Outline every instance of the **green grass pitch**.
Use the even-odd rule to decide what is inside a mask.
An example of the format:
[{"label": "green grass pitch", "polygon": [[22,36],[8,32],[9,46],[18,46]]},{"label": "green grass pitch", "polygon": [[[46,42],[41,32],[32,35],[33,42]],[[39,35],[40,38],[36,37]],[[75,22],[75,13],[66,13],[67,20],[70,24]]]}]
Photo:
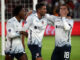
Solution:
[{"label": "green grass pitch", "polygon": [[[42,54],[43,60],[51,60],[51,57],[55,44],[54,36],[47,36],[43,38],[42,49]],[[72,36],[71,43],[72,41],[72,46],[71,55],[70,59],[73,60],[80,60],[80,36]],[[27,39],[25,39],[25,50],[28,57],[28,60],[31,60],[31,54],[27,46]],[[1,56],[1,37],[0,39],[0,60],[4,60],[4,56]],[[16,59],[15,58],[15,60],[16,60]]]}]

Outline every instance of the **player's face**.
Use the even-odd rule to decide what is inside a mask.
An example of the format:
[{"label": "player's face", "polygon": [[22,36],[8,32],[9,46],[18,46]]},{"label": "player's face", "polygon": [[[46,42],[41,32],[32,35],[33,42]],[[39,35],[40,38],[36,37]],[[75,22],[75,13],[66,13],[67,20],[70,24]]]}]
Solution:
[{"label": "player's face", "polygon": [[63,12],[67,17],[67,15],[69,12],[67,7],[65,6],[61,6],[60,9],[59,14],[60,12],[60,16]]},{"label": "player's face", "polygon": [[46,6],[43,6],[40,10],[41,17],[42,16],[44,16],[46,14],[47,10],[46,11]]},{"label": "player's face", "polygon": [[25,16],[25,11],[22,7],[22,9],[19,14],[19,15],[23,20]]}]

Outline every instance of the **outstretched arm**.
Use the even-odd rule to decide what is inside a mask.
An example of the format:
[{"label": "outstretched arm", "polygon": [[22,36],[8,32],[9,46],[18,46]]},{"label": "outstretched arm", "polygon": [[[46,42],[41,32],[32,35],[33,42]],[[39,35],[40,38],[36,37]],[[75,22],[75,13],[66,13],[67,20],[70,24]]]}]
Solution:
[{"label": "outstretched arm", "polygon": [[47,14],[46,13],[45,17],[48,21],[54,23],[56,18],[58,17],[53,15]]}]

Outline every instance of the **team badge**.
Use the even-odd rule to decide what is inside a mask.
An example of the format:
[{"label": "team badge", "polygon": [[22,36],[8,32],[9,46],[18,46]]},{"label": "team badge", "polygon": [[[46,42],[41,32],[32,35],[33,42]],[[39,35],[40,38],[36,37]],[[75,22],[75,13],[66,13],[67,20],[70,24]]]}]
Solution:
[{"label": "team badge", "polygon": [[11,29],[8,29],[8,32],[11,32]]}]

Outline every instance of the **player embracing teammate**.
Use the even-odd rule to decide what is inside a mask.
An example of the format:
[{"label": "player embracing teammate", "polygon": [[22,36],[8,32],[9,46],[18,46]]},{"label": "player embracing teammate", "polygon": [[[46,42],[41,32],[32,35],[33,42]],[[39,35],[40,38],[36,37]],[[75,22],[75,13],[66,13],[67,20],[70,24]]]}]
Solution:
[{"label": "player embracing teammate", "polygon": [[[28,46],[31,52],[32,56],[32,60],[42,60],[41,55],[41,45],[42,41],[41,43],[43,34],[42,32],[44,32],[46,24],[54,25],[55,29],[55,48],[51,57],[51,60],[69,60],[70,59],[71,47],[71,34],[73,26],[73,19],[72,21],[71,16],[68,16],[70,11],[69,10],[69,9],[66,4],[61,5],[59,9],[59,16],[57,16],[46,14],[43,15],[44,12],[45,14],[46,10],[46,6],[45,5],[41,6],[42,4],[40,4],[40,3],[36,5],[36,7],[37,8],[38,5],[38,9],[37,10],[36,8],[36,12],[35,14],[31,14],[26,21],[27,21],[27,22],[28,25],[25,26],[28,26],[29,25],[28,22],[29,24],[30,22],[30,27],[29,28],[30,30],[28,40]],[[36,46],[35,45],[37,45],[37,49]],[[41,16],[43,17],[40,17]]]},{"label": "player embracing teammate", "polygon": [[[28,17],[26,20],[26,23],[22,29],[20,27],[21,34],[23,34],[27,35],[27,34],[24,33],[26,32],[22,32],[28,30],[28,42],[28,47],[32,55],[32,60],[42,60],[41,50],[42,46],[42,40],[44,33],[44,32],[46,28],[47,24],[54,25],[55,29],[55,48],[52,55],[51,60],[68,60],[70,59],[71,45],[71,33],[73,25],[73,21],[69,16],[68,18],[69,10],[69,9],[66,4],[61,5],[59,9],[59,16],[57,16],[46,14],[47,10],[46,9],[46,5],[42,4],[44,3],[40,3],[36,5],[36,13],[32,14],[29,16]],[[10,29],[7,30],[9,33],[10,34],[12,30]],[[16,33],[20,36],[18,31],[15,31],[15,33]],[[16,51],[15,48],[14,51]],[[12,22],[7,22],[10,23]],[[19,37],[15,38],[16,39]],[[22,52],[24,52],[23,50]]]}]

